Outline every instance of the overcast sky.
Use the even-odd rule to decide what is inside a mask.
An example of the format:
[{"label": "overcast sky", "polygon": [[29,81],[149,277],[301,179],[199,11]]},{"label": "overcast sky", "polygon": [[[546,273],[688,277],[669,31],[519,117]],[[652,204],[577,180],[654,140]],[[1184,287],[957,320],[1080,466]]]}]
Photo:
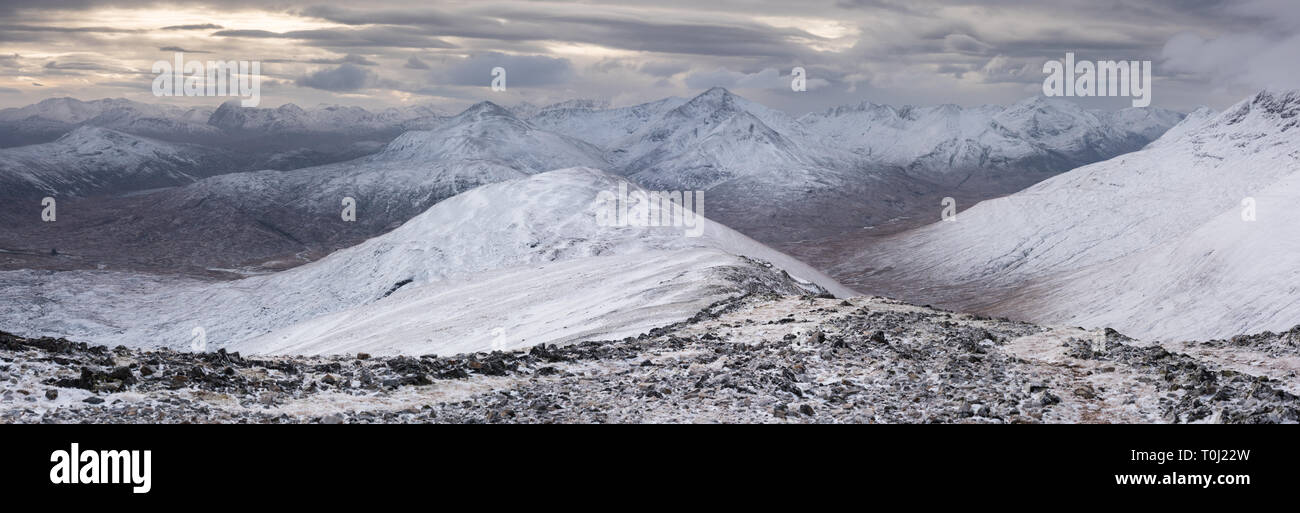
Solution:
[{"label": "overcast sky", "polygon": [[[54,0],[0,1],[0,107],[19,106],[62,95],[85,99],[124,97],[145,102],[216,105],[221,98],[156,98],[151,94],[152,63],[183,49],[187,59],[263,61],[262,105],[334,103],[372,107],[431,103],[451,112],[485,98],[506,105],[527,101],[538,105],[574,98],[590,98],[625,105],[672,96],[689,97],[715,84],[794,114],[865,101],[890,104],[1006,104],[1041,92],[1043,62],[1074,51],[1082,60],[1153,60],[1155,106],[1186,110],[1203,104],[1220,109],[1263,88],[1300,88],[1300,2],[1293,0],[1030,0],[624,1],[430,1],[377,0],[350,2],[225,0],[182,2]],[[789,74],[795,65],[808,70],[809,90],[791,92]],[[492,67],[507,69],[507,92],[490,90]],[[1094,106],[1128,105],[1125,101],[1092,102]]]}]

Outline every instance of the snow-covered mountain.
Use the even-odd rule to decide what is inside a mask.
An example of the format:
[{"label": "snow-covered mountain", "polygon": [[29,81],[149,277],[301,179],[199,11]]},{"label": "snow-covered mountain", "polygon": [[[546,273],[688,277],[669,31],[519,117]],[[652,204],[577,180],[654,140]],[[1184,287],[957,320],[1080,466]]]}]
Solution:
[{"label": "snow-covered mountain", "polygon": [[653,189],[707,191],[713,218],[773,245],[801,253],[800,241],[837,237],[867,228],[892,231],[921,224],[942,197],[953,196],[963,205],[1013,192],[1067,169],[1140,148],[1177,122],[1182,115],[1158,109],[1127,109],[1118,112],[1088,111],[1064,100],[1030,99],[1008,107],[990,106],[965,109],[954,106],[897,108],[866,103],[796,118],[745,99],[721,88],[713,88],[689,100],[673,98],[620,109],[566,108],[540,109],[529,122],[594,143],[619,172]]},{"label": "snow-covered mountain", "polygon": [[530,123],[541,128],[584,140],[616,154],[620,153],[619,148],[610,146],[612,142],[628,136],[644,125],[659,118],[664,113],[688,101],[674,96],[657,101],[633,106],[614,108],[600,108],[582,103],[571,105],[562,104],[544,109],[525,117]]},{"label": "snow-covered mountain", "polygon": [[[571,101],[540,108],[515,108],[528,118],[489,103],[478,104],[456,116],[442,116],[426,108],[413,107],[374,113],[355,107],[324,107],[308,111],[293,105],[256,109],[228,102],[211,114],[205,125],[221,134],[205,143],[238,150],[239,162],[227,171],[282,170],[231,174],[135,203],[84,206],[85,224],[129,240],[144,240],[148,255],[169,255],[175,251],[160,246],[171,239],[180,247],[205,246],[184,260],[222,267],[305,251],[329,251],[390,229],[439,200],[479,185],[563,167],[588,166],[609,170],[655,190],[703,190],[709,217],[803,258],[834,246],[819,241],[870,231],[888,232],[922,224],[942,197],[953,196],[963,205],[1018,190],[1058,171],[1058,163],[1095,160],[1143,143],[1166,124],[1167,113],[1137,108],[1108,115],[1047,101],[1027,101],[1008,108],[851,108],[797,119],[715,87],[689,100],[670,98],[637,106],[609,109],[597,102]],[[70,122],[96,119],[78,102],[49,102],[43,106],[48,116]],[[80,248],[96,253],[79,239],[44,240],[60,234],[23,233],[38,247]],[[359,221],[335,227],[343,196],[358,200]],[[220,239],[205,234],[210,230],[235,233]],[[113,215],[111,209],[131,210],[132,216]],[[818,263],[836,260],[838,248]],[[84,233],[87,241],[100,240],[96,233]],[[80,233],[73,227],[58,233]]]},{"label": "snow-covered mountain", "polygon": [[[841,276],[858,275],[852,284],[909,298],[1018,316],[1041,322],[1114,327],[1128,334],[1154,338],[1203,338],[1290,328],[1300,316],[1300,212],[1300,142],[1295,131],[1300,124],[1300,92],[1262,92],[1216,115],[1201,109],[1146,149],[1073,170],[1007,197],[985,201],[958,215],[956,222],[942,222],[886,239],[837,269]],[[1242,220],[1248,197],[1255,201],[1256,221]]]},{"label": "snow-covered mountain", "polygon": [[195,146],[164,142],[91,126],[82,126],[52,142],[11,148],[0,149],[0,196],[13,198],[22,196],[43,195],[62,197],[112,193],[172,186],[191,183],[203,177],[224,171],[232,160],[215,151]]},{"label": "snow-covered mountain", "polygon": [[48,99],[25,107],[0,110],[0,146],[5,147],[50,141],[80,126],[91,126],[107,128],[131,134],[168,140],[184,140],[215,135],[220,131],[207,123],[213,110],[205,108],[185,108],[176,106],[148,104],[120,98],[83,101],[65,97]]},{"label": "snow-covered mountain", "polygon": [[[242,211],[257,212],[273,205],[311,216],[338,218],[344,196],[358,201],[358,222],[371,227],[390,227],[405,221],[438,201],[483,184],[507,180],[554,169],[579,166],[607,167],[598,149],[582,141],[536,128],[493,103],[482,102],[451,118],[433,131],[407,131],[375,154],[348,162],[295,170],[229,174],[209,179],[178,191],[167,201],[182,204],[208,200],[237,205]],[[296,223],[285,223],[291,231]]]},{"label": "snow-covered mountain", "polygon": [[188,108],[164,104],[148,104],[120,98],[109,98],[85,101],[65,97],[48,99],[28,106],[0,110],[0,125],[20,132],[26,124],[35,127],[62,127],[66,130],[85,125],[108,128],[137,135],[170,135],[174,137],[216,136],[223,132],[324,133],[390,131],[403,129],[407,123],[426,123],[430,120],[446,116],[443,112],[429,105],[414,105],[401,108],[390,108],[375,112],[356,106],[322,105],[308,110],[291,103],[274,108],[242,107],[237,100],[228,101],[215,108],[201,107]]},{"label": "snow-covered mountain", "polygon": [[6,272],[0,323],[32,333],[56,333],[111,345],[188,347],[195,326],[204,328],[210,349],[225,347],[248,352],[333,353],[359,351],[418,354],[518,348],[540,343],[629,336],[687,318],[717,300],[752,292],[848,294],[852,293],[812,268],[714,222],[703,220],[703,236],[686,238],[677,227],[654,228],[605,226],[598,220],[599,194],[633,186],[616,176],[587,167],[554,171],[474,189],[435,206],[391,232],[307,265],[279,273],[217,283],[114,272],[37,273],[26,271]]},{"label": "snow-covered mountain", "polygon": [[810,132],[875,162],[904,168],[940,180],[951,179],[966,180],[971,171],[1029,170],[1037,172],[1041,177],[1138,149],[1155,139],[1181,119],[1179,113],[1157,108],[1130,108],[1115,112],[1086,110],[1069,101],[1036,96],[1009,106],[985,106],[966,108],[953,105],[930,107],[905,106],[900,108],[864,102],[858,106],[840,107],[802,116],[798,121]]},{"label": "snow-covered mountain", "polygon": [[311,133],[358,132],[393,130],[403,128],[405,123],[428,118],[438,118],[446,115],[439,110],[428,105],[418,105],[403,109],[391,108],[376,112],[355,106],[322,105],[314,109],[308,110],[291,103],[275,108],[242,107],[237,100],[222,103],[205,122],[222,130],[238,132]]},{"label": "snow-covered mountain", "polygon": [[823,166],[818,160],[829,162],[827,156],[813,154],[793,140],[773,129],[745,107],[740,98],[721,88],[714,88],[667,112],[612,145],[620,149],[614,162],[634,181],[652,188],[659,187],[672,190],[707,190],[728,181],[737,179],[788,182],[792,174]]},{"label": "snow-covered mountain", "polygon": [[37,118],[74,125],[92,122],[97,119],[125,121],[152,118],[199,124],[206,124],[213,110],[202,108],[187,108],[162,104],[148,104],[120,98],[110,98],[86,101],[64,97],[47,99],[38,103],[18,108],[9,108],[0,110],[0,122],[11,122]]},{"label": "snow-covered mountain", "polygon": [[[24,217],[11,236],[0,235],[0,247],[47,251],[52,248],[115,267],[149,265],[228,268],[274,261],[276,266],[299,262],[309,254],[314,258],[395,228],[437,202],[480,185],[508,180],[555,169],[579,166],[609,168],[598,149],[588,143],[533,127],[492,103],[476,104],[432,131],[407,131],[375,154],[345,162],[285,171],[270,170],[223,174],[180,187],[143,195],[108,199],[71,211],[56,231],[47,230],[35,216]],[[355,221],[343,221],[344,198],[355,200]]]},{"label": "snow-covered mountain", "polygon": [[349,160],[376,152],[404,131],[434,129],[447,117],[442,112],[428,105],[412,105],[373,112],[359,107],[323,105],[307,110],[291,103],[275,108],[244,108],[237,101],[227,102],[215,108],[185,108],[169,105],[147,104],[119,98],[84,101],[68,98],[53,98],[25,107],[0,110],[0,148],[49,142],[82,126],[100,127],[163,141],[201,145],[231,151],[240,158],[225,172],[234,172],[261,169],[293,169]]}]

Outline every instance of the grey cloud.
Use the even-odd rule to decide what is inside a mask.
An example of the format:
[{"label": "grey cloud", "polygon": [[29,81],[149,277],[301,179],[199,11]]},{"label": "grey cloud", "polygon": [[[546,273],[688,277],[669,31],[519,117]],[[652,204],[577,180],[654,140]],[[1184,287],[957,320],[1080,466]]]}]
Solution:
[{"label": "grey cloud", "polygon": [[841,8],[848,9],[882,10],[908,14],[919,14],[920,12],[913,6],[906,2],[902,2],[890,0],[840,0],[836,2],[836,6]]},{"label": "grey cloud", "polygon": [[665,61],[650,61],[642,64],[639,68],[641,72],[656,76],[665,77],[669,77],[690,69],[689,65],[681,62]]},{"label": "grey cloud", "polygon": [[370,71],[352,64],[344,64],[336,68],[319,71],[297,78],[296,85],[330,91],[353,91],[366,88],[376,80],[375,75]]},{"label": "grey cloud", "polygon": [[[714,71],[694,73],[685,78],[685,84],[692,89],[705,89],[716,86],[728,88],[747,89],[790,90],[792,77],[789,71],[781,71],[771,68],[767,68],[753,73],[746,73],[720,69]],[[824,78],[814,74],[807,77],[807,85],[809,89],[814,89],[824,86],[830,83]]]},{"label": "grey cloud", "polygon": [[1271,88],[1291,89],[1300,87],[1300,69],[1290,64],[1300,52],[1300,33],[1280,40],[1273,40],[1257,34],[1230,34],[1210,39],[1191,33],[1184,33],[1171,38],[1161,51],[1161,63],[1167,70],[1207,78],[1214,84],[1243,86],[1254,89]]},{"label": "grey cloud", "polygon": [[124,29],[105,26],[83,27],[69,27],[38,25],[0,25],[0,31],[11,32],[48,32],[71,33],[139,33],[144,31],[134,29]]},{"label": "grey cloud", "polygon": [[605,58],[589,66],[591,70],[602,73],[608,73],[614,70],[627,68],[628,64],[623,59]]},{"label": "grey cloud", "polygon": [[404,30],[369,28],[365,29],[325,29],[290,31],[281,33],[262,30],[220,30],[211,35],[218,37],[294,39],[310,41],[316,46],[333,47],[393,47],[416,48],[456,48],[452,44],[437,38]]},{"label": "grey cloud", "polygon": [[375,66],[379,64],[370,60],[363,56],[354,54],[348,54],[341,58],[331,59],[312,59],[306,62],[314,64],[352,64],[370,66]]},{"label": "grey cloud", "polygon": [[151,81],[106,81],[104,82],[98,82],[95,84],[99,86],[138,90],[151,90]]},{"label": "grey cloud", "polygon": [[207,51],[197,50],[192,50],[186,49],[176,46],[165,46],[159,48],[159,51],[170,52],[193,53],[203,54],[212,52]]},{"label": "grey cloud", "polygon": [[404,67],[409,69],[426,70],[430,69],[430,66],[415,56],[411,56],[404,65]]},{"label": "grey cloud", "polygon": [[223,26],[210,23],[204,24],[197,24],[177,25],[162,27],[161,30],[215,30],[224,28]]},{"label": "grey cloud", "polygon": [[[899,103],[999,103],[1025,95],[1027,83],[1040,81],[1043,59],[1060,59],[1067,50],[1084,59],[1151,59],[1160,84],[1178,84],[1189,98],[1220,105],[1221,91],[1297,82],[1289,63],[1300,50],[1294,38],[1300,31],[1300,11],[1291,0],[1148,0],[1144,2],[1043,0],[828,0],[794,3],[779,0],[727,1],[707,5],[687,0],[640,0],[537,3],[509,0],[426,6],[405,0],[381,0],[345,7],[311,5],[318,0],[277,0],[271,7],[255,0],[176,0],[180,4],[266,12],[337,24],[327,28],[286,31],[247,30],[215,13],[192,23],[133,32],[79,15],[94,7],[154,6],[153,0],[109,0],[108,4],[80,0],[0,1],[0,37],[6,53],[39,54],[54,46],[77,49],[86,55],[59,55],[55,67],[40,68],[46,59],[0,58],[0,70],[9,75],[95,74],[77,65],[92,64],[121,73],[147,66],[154,48],[172,52],[187,46],[291,59],[262,61],[323,64],[302,75],[301,68],[279,69],[292,84],[330,91],[393,88],[406,91],[418,86],[386,81],[363,69],[378,62],[429,73],[403,73],[433,78],[435,85],[417,84],[438,96],[477,98],[464,85],[488,85],[492,66],[508,68],[510,85],[536,87],[539,95],[648,97],[685,94],[683,83],[755,88],[751,95],[781,95],[789,80],[769,80],[768,74],[787,75],[791,65],[805,66],[811,79],[833,85],[817,94],[776,98],[792,108],[863,99]],[[816,27],[805,30],[798,19],[806,17],[853,27],[858,33],[847,50]],[[569,44],[635,52],[562,58]],[[625,92],[618,89],[632,71],[646,75]],[[325,93],[285,87],[286,94],[320,95]],[[783,17],[794,21],[772,25],[761,21]],[[345,56],[300,61],[322,53]]]},{"label": "grey cloud", "polygon": [[303,10],[304,14],[335,22],[356,25],[384,25],[418,27],[428,35],[501,40],[531,40],[542,41],[559,39],[632,50],[703,55],[756,56],[774,56],[789,57],[809,53],[794,39],[813,40],[825,39],[803,30],[746,22],[720,23],[697,23],[661,21],[626,16],[555,14],[543,9],[503,8],[488,16],[466,14],[454,16],[426,9],[360,11],[326,7],[314,7]]},{"label": "grey cloud", "polygon": [[68,62],[48,61],[43,66],[45,70],[52,71],[103,71],[112,69],[105,66],[90,62]]},{"label": "grey cloud", "polygon": [[1043,59],[1031,61],[1009,58],[1004,55],[998,55],[988,60],[980,70],[983,76],[983,83],[1028,83],[1041,82],[1045,76],[1041,73]]},{"label": "grey cloud", "polygon": [[505,68],[507,75],[507,86],[533,87],[566,83],[573,76],[573,70],[570,60],[545,56],[523,55],[510,55],[498,53],[483,53],[450,63],[442,70],[435,73],[435,77],[448,84],[455,85],[489,85],[492,79],[491,71],[495,67]]},{"label": "grey cloud", "polygon": [[972,54],[983,54],[989,52],[992,48],[992,46],[969,35],[961,33],[955,33],[944,36],[944,42],[947,49],[954,52]]}]

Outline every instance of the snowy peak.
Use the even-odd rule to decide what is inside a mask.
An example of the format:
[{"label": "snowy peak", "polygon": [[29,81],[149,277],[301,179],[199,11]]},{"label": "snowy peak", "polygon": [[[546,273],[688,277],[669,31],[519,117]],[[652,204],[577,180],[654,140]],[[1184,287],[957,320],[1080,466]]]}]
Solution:
[{"label": "snowy peak", "polygon": [[214,152],[200,148],[163,142],[94,126],[81,126],[52,142],[0,150],[0,187],[5,195],[46,194],[78,196],[187,184],[225,165],[227,161]]},{"label": "snowy peak", "polygon": [[726,89],[721,87],[713,87],[693,98],[681,106],[671,111],[678,115],[695,118],[710,115],[718,111],[731,112],[738,110],[736,96]]},{"label": "snowy peak", "polygon": [[744,101],[723,88],[713,88],[666,113],[658,119],[643,126],[628,137],[612,144],[619,149],[612,159],[640,184],[679,190],[696,189],[705,190],[737,178],[769,178],[809,167],[812,161],[800,146],[769,126],[764,121],[744,107]]},{"label": "snowy peak", "polygon": [[472,105],[451,119],[452,123],[475,122],[490,118],[504,118],[514,120],[519,120],[516,116],[508,110],[490,101],[483,101]]},{"label": "snowy peak", "polygon": [[1300,124],[1300,91],[1273,92],[1265,90],[1237,103],[1217,114],[1207,107],[1201,107],[1189,114],[1178,124],[1166,132],[1152,147],[1161,147],[1177,145],[1189,145],[1187,151],[1224,158],[1230,155],[1255,153],[1279,145],[1294,145],[1295,136],[1286,133]]},{"label": "snowy peak", "polygon": [[785,147],[792,145],[784,136],[771,128],[753,113],[746,109],[740,98],[721,87],[714,87],[666,113],[656,122],[649,125],[639,132],[643,142],[660,143],[671,146],[683,147],[713,138],[734,137]]},{"label": "snowy peak", "polygon": [[378,161],[417,161],[429,166],[445,166],[452,162],[467,163],[481,163],[503,166],[528,174],[574,166],[609,167],[599,149],[583,141],[537,128],[517,118],[507,110],[491,102],[480,102],[444,122],[434,129],[408,131],[397,137],[371,159]]},{"label": "snowy peak", "polygon": [[1063,143],[1066,138],[1078,138],[1084,133],[1100,129],[1101,123],[1095,116],[1070,101],[1035,96],[1010,106],[1002,112],[993,117],[993,122],[1025,139]]},{"label": "snowy peak", "polygon": [[1279,132],[1284,132],[1300,124],[1300,89],[1281,92],[1273,92],[1265,90],[1225,110],[1216,120],[1205,126],[1206,130],[1223,127],[1238,125],[1254,130],[1265,130],[1273,127]]},{"label": "snowy peak", "polygon": [[703,237],[684,237],[682,227],[604,226],[597,211],[608,206],[599,202],[602,193],[618,193],[620,185],[630,191],[643,190],[622,178],[594,168],[579,167],[550,171],[519,179],[485,185],[444,200],[390,232],[306,266],[266,279],[280,286],[301,283],[318,283],[322,290],[337,290],[337,297],[354,297],[358,303],[378,299],[395,283],[410,279],[418,285],[425,282],[519,265],[528,265],[604,255],[690,248],[713,248],[772,262],[809,282],[824,282],[827,288],[840,293],[847,291],[819,273],[725,227],[701,218]]}]

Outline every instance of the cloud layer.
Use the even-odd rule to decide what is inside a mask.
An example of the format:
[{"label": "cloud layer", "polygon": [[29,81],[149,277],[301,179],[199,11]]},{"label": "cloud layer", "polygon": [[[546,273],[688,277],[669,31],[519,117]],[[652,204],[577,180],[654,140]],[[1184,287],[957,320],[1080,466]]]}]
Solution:
[{"label": "cloud layer", "polygon": [[[1203,104],[1222,107],[1261,88],[1300,88],[1300,73],[1289,63],[1300,51],[1300,12],[1291,0],[1154,0],[1140,3],[1051,0],[955,0],[687,1],[675,0],[602,2],[450,1],[433,4],[404,0],[375,0],[360,7],[325,6],[316,1],[184,0],[163,7],[150,0],[5,2],[0,8],[0,106],[20,105],[53,96],[145,98],[150,64],[182,51],[192,60],[262,60],[269,104],[335,102],[382,106],[413,102],[442,104],[450,109],[480,100],[542,103],[580,97],[627,104],[673,95],[688,96],[710,86],[724,86],[796,114],[847,103],[1009,103],[1038,92],[1043,62],[1073,51],[1082,60],[1153,60],[1156,79],[1154,105],[1187,109]],[[795,65],[807,69],[808,91],[790,91],[790,71]],[[507,91],[490,90],[492,68],[507,69]]]}]

